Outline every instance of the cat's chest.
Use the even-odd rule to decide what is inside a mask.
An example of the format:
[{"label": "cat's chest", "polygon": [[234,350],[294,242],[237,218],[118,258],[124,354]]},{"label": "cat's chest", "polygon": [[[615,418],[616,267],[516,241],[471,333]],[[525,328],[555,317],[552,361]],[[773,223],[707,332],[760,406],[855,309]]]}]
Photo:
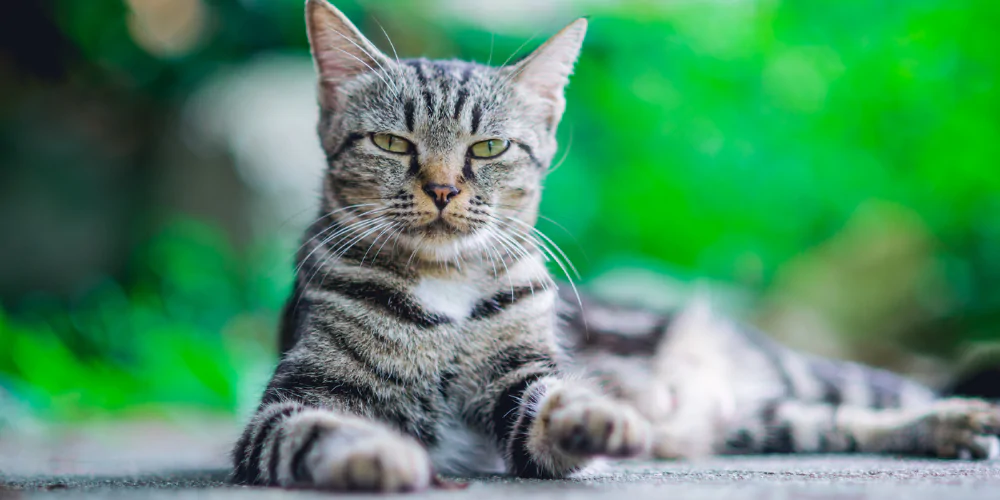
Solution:
[{"label": "cat's chest", "polygon": [[488,292],[474,282],[466,280],[431,277],[426,277],[421,279],[411,288],[410,294],[420,307],[427,312],[435,315],[442,316],[453,322],[463,322],[471,317],[474,310],[479,303],[489,296]]}]

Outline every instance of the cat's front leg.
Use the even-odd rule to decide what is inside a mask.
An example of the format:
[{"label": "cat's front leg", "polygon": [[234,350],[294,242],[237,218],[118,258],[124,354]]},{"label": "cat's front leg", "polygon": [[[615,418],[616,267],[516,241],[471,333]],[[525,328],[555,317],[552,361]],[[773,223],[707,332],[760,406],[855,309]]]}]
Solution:
[{"label": "cat's front leg", "polygon": [[500,441],[505,446],[507,467],[510,472],[521,477],[550,478],[564,477],[583,468],[594,457],[626,458],[642,454],[648,449],[650,438],[649,424],[639,413],[629,406],[612,400],[580,382],[549,376],[524,384],[523,394],[519,398],[507,390],[501,397],[496,410]]},{"label": "cat's front leg", "polygon": [[413,439],[377,422],[345,413],[307,407],[297,403],[275,403],[262,408],[248,426],[234,451],[235,470],[233,481],[243,484],[308,488],[343,491],[394,492],[422,490],[429,486],[432,476],[430,459],[426,450]]}]

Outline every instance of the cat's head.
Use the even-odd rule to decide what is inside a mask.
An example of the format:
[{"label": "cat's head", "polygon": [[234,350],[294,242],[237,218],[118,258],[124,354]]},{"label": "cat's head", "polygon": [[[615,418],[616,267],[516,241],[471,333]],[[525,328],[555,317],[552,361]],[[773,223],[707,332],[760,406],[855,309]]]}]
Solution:
[{"label": "cat's head", "polygon": [[446,260],[502,241],[535,222],[543,181],[556,150],[555,132],[565,106],[563,92],[587,29],[584,18],[573,22],[520,62],[499,67],[460,61],[400,60],[382,53],[358,31],[345,16],[324,0],[306,1],[307,30],[319,80],[320,121],[318,131],[329,163],[323,189],[326,208],[345,224],[356,224],[350,236],[367,242],[377,238],[394,238],[394,244],[413,250],[421,259]]}]

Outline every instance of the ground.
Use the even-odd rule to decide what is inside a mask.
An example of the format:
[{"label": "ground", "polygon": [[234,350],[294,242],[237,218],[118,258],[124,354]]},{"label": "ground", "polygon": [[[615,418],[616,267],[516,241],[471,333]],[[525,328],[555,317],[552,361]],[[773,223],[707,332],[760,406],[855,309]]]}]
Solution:
[{"label": "ground", "polygon": [[[1000,462],[975,462],[898,459],[894,457],[852,456],[772,456],[768,457],[725,457],[689,463],[628,462],[612,464],[591,475],[567,481],[520,480],[502,477],[465,478],[470,486],[462,491],[431,491],[408,496],[413,499],[496,500],[551,498],[571,500],[604,499],[654,500],[694,498],[743,499],[793,498],[798,499],[1000,499]],[[117,424],[86,432],[36,433],[32,436],[0,437],[0,500],[15,498],[113,499],[140,497],[146,499],[190,498],[227,500],[284,498],[295,499],[331,498],[332,494],[262,488],[233,487],[225,483],[225,451],[234,431],[225,425],[165,427],[145,424]]]}]

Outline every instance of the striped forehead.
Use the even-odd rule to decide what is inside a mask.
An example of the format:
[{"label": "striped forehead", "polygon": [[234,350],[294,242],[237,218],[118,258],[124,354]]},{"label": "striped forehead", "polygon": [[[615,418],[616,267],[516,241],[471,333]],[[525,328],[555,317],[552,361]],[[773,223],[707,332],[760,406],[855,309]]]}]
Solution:
[{"label": "striped forehead", "polygon": [[495,115],[498,99],[498,70],[489,67],[460,61],[432,61],[424,59],[402,61],[403,77],[407,80],[402,93],[402,121],[407,131],[426,135],[425,139],[429,141],[454,139],[458,134],[464,133],[474,135],[494,131],[498,121]]}]

